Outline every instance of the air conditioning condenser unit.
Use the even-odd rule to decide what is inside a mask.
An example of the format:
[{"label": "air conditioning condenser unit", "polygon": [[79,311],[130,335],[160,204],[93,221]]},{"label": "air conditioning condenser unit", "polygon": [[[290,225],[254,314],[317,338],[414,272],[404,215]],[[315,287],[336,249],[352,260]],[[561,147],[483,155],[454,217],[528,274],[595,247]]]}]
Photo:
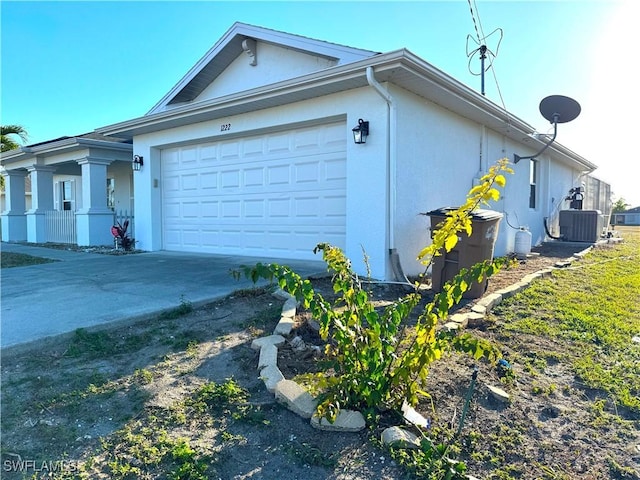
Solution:
[{"label": "air conditioning condenser unit", "polygon": [[595,243],[600,239],[604,224],[604,220],[600,211],[596,210],[564,210],[559,212],[559,218],[560,236],[564,241],[583,242]]}]

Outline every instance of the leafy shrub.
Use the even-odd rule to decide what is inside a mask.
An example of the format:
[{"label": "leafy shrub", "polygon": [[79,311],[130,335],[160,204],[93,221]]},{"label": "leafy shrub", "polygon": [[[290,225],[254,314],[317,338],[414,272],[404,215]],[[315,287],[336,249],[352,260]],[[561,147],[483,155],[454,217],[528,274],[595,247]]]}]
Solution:
[{"label": "leafy shrub", "polygon": [[[416,405],[419,395],[428,395],[424,390],[431,363],[452,350],[466,352],[477,358],[495,359],[499,353],[490,343],[467,334],[458,335],[437,328],[440,321],[446,319],[451,308],[460,301],[473,282],[480,282],[497,272],[508,260],[502,259],[482,262],[468,269],[462,269],[422,310],[414,327],[409,327],[406,321],[423,299],[419,293],[420,283],[416,283],[414,290],[387,307],[381,312],[376,310],[369,294],[358,276],[352,270],[350,261],[339,248],[323,243],[315,248],[314,253],[321,252],[332,276],[333,289],[338,298],[332,303],[314,290],[310,281],[303,279],[287,266],[259,263],[252,267],[243,267],[243,273],[255,282],[262,278],[276,280],[281,288],[297,298],[320,324],[320,334],[326,342],[325,352],[332,374],[320,373],[315,375],[316,386],[321,391],[317,413],[331,421],[336,418],[341,409],[359,409],[372,417],[376,408],[383,407],[399,410],[404,403]],[[500,198],[496,186],[503,187],[506,181],[502,172],[512,172],[504,158],[494,166],[469,193],[464,205],[447,213],[447,217],[434,232],[432,244],[422,250],[419,256],[427,271],[435,257],[454,248],[461,232],[472,235],[471,213],[481,205]]]}]

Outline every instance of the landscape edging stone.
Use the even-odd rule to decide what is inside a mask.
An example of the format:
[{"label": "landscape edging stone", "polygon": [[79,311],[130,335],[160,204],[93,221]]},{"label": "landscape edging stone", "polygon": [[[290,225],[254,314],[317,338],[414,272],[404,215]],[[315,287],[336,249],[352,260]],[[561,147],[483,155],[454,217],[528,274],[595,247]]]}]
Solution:
[{"label": "landscape edging stone", "polygon": [[[293,327],[298,303],[294,296],[278,288],[272,296],[285,301],[282,309],[281,318],[276,326],[272,335],[255,339],[252,344],[252,348],[260,351],[259,371],[268,391],[275,394],[276,399],[285,403],[290,410],[304,418],[310,418],[311,427],[328,430],[347,432],[356,432],[365,428],[364,422],[356,422],[357,428],[351,425],[345,428],[340,428],[340,423],[328,424],[324,419],[320,419],[313,413],[309,414],[310,405],[317,403],[312,396],[301,395],[304,405],[302,409],[295,405],[293,401],[287,398],[278,387],[284,386],[283,381],[291,389],[294,383],[301,391],[308,393],[304,388],[295,382],[284,377],[277,366],[277,347],[283,344],[286,340],[282,335],[288,335]],[[581,260],[592,248],[592,246],[576,254],[565,261],[558,262],[552,267],[546,268],[524,276],[521,280],[507,287],[482,297],[472,305],[470,312],[452,314],[444,325],[445,328],[459,330],[465,329],[468,325],[483,319],[491,310],[505,299],[510,297],[530,286],[534,280],[551,276],[554,270],[564,268],[571,265],[573,261]],[[276,352],[276,364],[270,363],[261,366],[265,357],[273,358],[273,347]],[[355,411],[348,411],[348,416],[352,418],[362,413]],[[409,441],[404,448],[411,448]],[[267,350],[263,356],[263,349]]]}]

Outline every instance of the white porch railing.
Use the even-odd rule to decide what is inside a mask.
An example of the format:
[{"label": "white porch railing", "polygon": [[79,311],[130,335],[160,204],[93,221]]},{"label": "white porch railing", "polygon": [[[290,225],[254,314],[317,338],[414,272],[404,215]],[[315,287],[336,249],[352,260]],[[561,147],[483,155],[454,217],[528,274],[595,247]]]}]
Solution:
[{"label": "white porch railing", "polygon": [[[45,218],[47,242],[69,244],[77,244],[77,225],[75,212],[70,210],[45,211]],[[127,220],[129,220],[129,226],[127,232],[131,238],[134,238],[134,216],[132,211],[124,210],[113,211],[113,223],[115,226],[118,222],[122,225]]]},{"label": "white porch railing", "polygon": [[64,210],[60,211],[45,211],[45,219],[47,238],[47,242],[70,244],[77,244],[77,232],[75,212],[70,210]]}]

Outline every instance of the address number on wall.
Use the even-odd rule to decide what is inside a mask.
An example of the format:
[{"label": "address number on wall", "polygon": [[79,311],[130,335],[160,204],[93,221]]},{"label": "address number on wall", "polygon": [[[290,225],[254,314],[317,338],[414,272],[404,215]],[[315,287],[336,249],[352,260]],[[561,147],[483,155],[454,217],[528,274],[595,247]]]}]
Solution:
[{"label": "address number on wall", "polygon": [[228,124],[223,124],[220,126],[220,130],[223,131],[229,131],[231,129],[231,125],[230,123]]}]

